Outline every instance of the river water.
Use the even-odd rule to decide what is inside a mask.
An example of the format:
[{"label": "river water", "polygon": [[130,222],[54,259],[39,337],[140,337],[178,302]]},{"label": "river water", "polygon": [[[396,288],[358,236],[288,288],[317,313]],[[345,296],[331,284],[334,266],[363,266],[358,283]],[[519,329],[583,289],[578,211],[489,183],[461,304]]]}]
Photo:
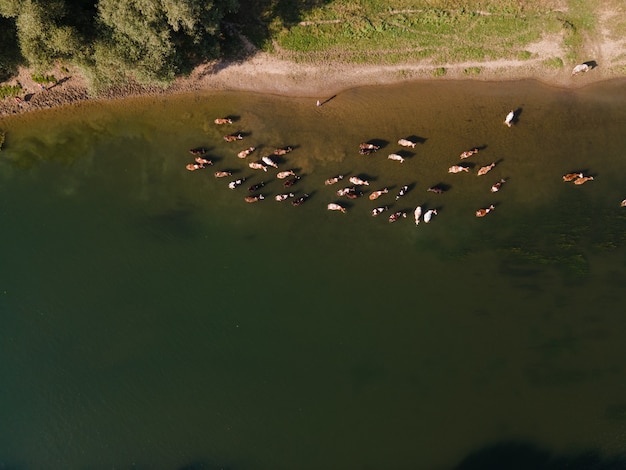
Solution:
[{"label": "river water", "polygon": [[[619,206],[626,192],[626,81],[612,81],[578,90],[553,89],[534,82],[484,83],[417,83],[346,90],[318,107],[314,100],[244,93],[212,93],[86,104],[2,119],[7,138],[0,159],[0,469],[372,469],[376,468],[469,469],[513,468],[512,462],[528,463],[525,468],[621,464],[626,447],[626,288],[626,209]],[[272,198],[285,190],[271,168],[266,174],[245,164],[288,144],[295,149],[280,159],[281,169],[295,168],[302,178],[291,190],[312,196],[300,208]],[[325,179],[340,173],[368,178],[372,189],[391,188],[379,201],[341,199]],[[184,169],[193,159],[187,149],[205,145],[215,166],[192,173]],[[377,204],[411,212],[394,224],[369,213]],[[465,161],[473,166],[468,173],[448,174],[461,152],[477,146],[481,151]],[[401,163],[386,158],[405,136],[418,142]],[[439,210],[430,224],[414,225],[411,211],[418,205]],[[265,180],[264,201],[246,205],[247,187]],[[575,170],[594,176],[594,180],[580,186],[562,182],[562,175]],[[373,139],[384,146],[378,153],[361,157],[358,144]],[[518,114],[516,125],[507,129],[502,119],[513,108]],[[344,202],[347,214],[325,210],[328,202]],[[249,178],[240,188],[229,190],[226,183],[237,176]],[[244,140],[226,144],[223,134],[242,131]],[[260,149],[243,161],[235,154],[250,145]],[[234,124],[216,127],[214,117],[233,116]],[[476,177],[478,167],[497,162],[490,174]],[[425,191],[437,182],[449,189],[443,195]],[[474,212],[493,203],[497,208],[482,219]],[[231,179],[215,179],[213,172],[228,169],[234,172]],[[411,191],[396,202],[395,195],[405,183]],[[506,179],[499,193],[489,192],[491,184]]]}]

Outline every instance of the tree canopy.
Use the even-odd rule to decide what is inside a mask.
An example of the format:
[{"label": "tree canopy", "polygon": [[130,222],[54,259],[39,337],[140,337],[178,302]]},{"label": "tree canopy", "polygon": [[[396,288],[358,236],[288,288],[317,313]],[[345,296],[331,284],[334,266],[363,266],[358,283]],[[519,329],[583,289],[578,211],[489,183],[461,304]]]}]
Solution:
[{"label": "tree canopy", "polygon": [[167,84],[178,74],[188,72],[197,62],[218,57],[220,53],[221,22],[226,14],[234,12],[238,6],[238,0],[6,0],[0,1],[0,76],[7,75],[20,59],[35,69],[44,70],[56,62],[78,65],[83,69],[96,88],[112,85],[122,79],[132,79],[145,84]]}]

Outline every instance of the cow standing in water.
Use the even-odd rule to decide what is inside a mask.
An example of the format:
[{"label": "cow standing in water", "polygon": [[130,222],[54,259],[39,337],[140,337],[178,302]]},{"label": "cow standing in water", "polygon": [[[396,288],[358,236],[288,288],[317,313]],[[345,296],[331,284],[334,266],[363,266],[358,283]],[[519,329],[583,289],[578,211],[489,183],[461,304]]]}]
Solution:
[{"label": "cow standing in water", "polygon": [[483,217],[496,208],[494,205],[491,205],[487,208],[482,208],[476,211],[475,215],[477,216],[475,217]]},{"label": "cow standing in water", "polygon": [[398,140],[398,144],[404,147],[406,147],[415,148],[416,144],[416,143],[408,139],[405,139],[403,138]]},{"label": "cow standing in water", "polygon": [[511,127],[515,117],[515,114],[513,110],[511,110],[507,115],[505,118],[504,123],[506,125],[509,127]]},{"label": "cow standing in water", "polygon": [[372,216],[377,216],[383,212],[387,210],[388,210],[388,206],[381,206],[383,207],[378,207],[373,209],[371,213],[372,213]]},{"label": "cow standing in water", "polygon": [[583,176],[574,180],[574,184],[576,185],[580,185],[586,183],[587,181],[591,181],[594,179],[593,176]]},{"label": "cow standing in water", "polygon": [[563,181],[566,182],[571,182],[578,178],[582,178],[583,177],[583,173],[568,173],[563,176]]},{"label": "cow standing in water", "polygon": [[335,203],[330,203],[327,205],[327,209],[330,210],[335,211],[339,211],[343,213],[346,213],[346,208],[345,208],[339,204]]},{"label": "cow standing in water", "polygon": [[336,176],[325,180],[325,185],[331,185],[336,183],[345,177],[341,174]]},{"label": "cow standing in water", "polygon": [[196,147],[198,148],[193,148],[189,150],[189,154],[190,153],[194,156],[201,156],[205,155],[208,151],[208,149],[204,147]]},{"label": "cow standing in water", "polygon": [[284,179],[290,176],[296,176],[296,174],[292,171],[294,170],[286,170],[288,171],[283,171],[276,174],[278,175],[276,175],[278,179]]},{"label": "cow standing in water", "polygon": [[285,201],[285,200],[289,198],[293,198],[295,196],[293,192],[292,194],[291,192],[289,193],[279,194],[275,196],[275,200],[279,202]]},{"label": "cow standing in water", "polygon": [[194,171],[196,170],[205,168],[206,167],[202,164],[192,163],[186,165],[186,169],[189,171]]},{"label": "cow standing in water", "polygon": [[277,169],[278,168],[278,164],[272,160],[269,156],[264,156],[263,158],[262,156],[262,161],[267,165]]},{"label": "cow standing in water", "polygon": [[264,195],[262,194],[260,194],[256,196],[248,196],[244,198],[245,202],[250,203],[258,202],[259,201],[265,199]]},{"label": "cow standing in water", "polygon": [[230,182],[227,186],[231,189],[235,189],[243,184],[243,182],[247,179],[245,178],[241,178]]},{"label": "cow standing in water", "polygon": [[254,147],[253,146],[239,152],[237,156],[239,157],[237,158],[245,158],[257,149]]},{"label": "cow standing in water", "polygon": [[203,157],[199,157],[199,156],[194,159],[196,163],[197,163],[201,165],[213,165],[213,162],[210,160]]},{"label": "cow standing in water", "polygon": [[416,226],[419,225],[420,221],[420,218],[422,214],[422,207],[418,205],[414,211],[414,219]]},{"label": "cow standing in water", "polygon": [[496,166],[495,162],[492,162],[490,165],[484,166],[479,169],[477,173],[478,176],[484,175],[490,171]]},{"label": "cow standing in water", "polygon": [[409,190],[409,186],[407,185],[403,186],[402,186],[399,192],[396,196],[396,200],[405,195]]},{"label": "cow standing in water", "polygon": [[406,213],[403,211],[397,211],[389,216],[389,219],[388,219],[390,223],[396,222],[400,217],[405,217],[406,219]]},{"label": "cow standing in water", "polygon": [[432,192],[436,194],[443,194],[445,191],[446,190],[442,187],[438,185],[436,185],[427,189],[428,192]]},{"label": "cow standing in water", "polygon": [[261,188],[264,187],[265,183],[263,181],[259,183],[251,186],[249,187],[249,191],[252,192],[256,191]]},{"label": "cow standing in water", "polygon": [[363,180],[355,176],[351,177],[350,176],[349,180],[352,184],[357,185],[368,185],[371,183],[367,182],[369,181]]},{"label": "cow standing in water", "polygon": [[281,148],[279,148],[275,149],[273,153],[274,155],[279,156],[285,155],[293,150],[293,148],[289,146]]},{"label": "cow standing in water", "polygon": [[359,146],[359,153],[363,155],[368,155],[377,151],[380,149],[380,146],[370,143],[361,143]]},{"label": "cow standing in water", "polygon": [[497,192],[506,181],[505,179],[501,179],[501,180],[493,185],[492,186],[490,189],[491,192]]},{"label": "cow standing in water", "polygon": [[267,168],[263,163],[259,162],[250,162],[249,165],[250,168],[255,169],[259,169],[264,171],[267,172]]},{"label": "cow standing in water", "polygon": [[425,213],[423,218],[425,223],[429,223],[431,220],[433,216],[437,215],[437,210],[435,209],[430,209]]},{"label": "cow standing in water", "polygon": [[232,142],[243,139],[243,135],[240,133],[238,134],[225,135],[223,138],[226,142]]},{"label": "cow standing in water", "polygon": [[371,200],[374,200],[380,197],[381,195],[389,193],[388,188],[383,188],[383,189],[372,192],[369,196],[370,201]]},{"label": "cow standing in water", "polygon": [[299,181],[300,177],[298,176],[293,176],[295,177],[288,180],[286,180],[283,184],[283,185],[285,188],[290,187],[297,183]]},{"label": "cow standing in water", "polygon": [[452,165],[448,170],[449,173],[456,173],[465,172],[469,172],[469,168],[464,166],[458,165]]},{"label": "cow standing in water", "polygon": [[470,150],[462,152],[460,155],[460,159],[464,159],[468,158],[473,155],[473,154],[478,153],[479,149],[477,148],[475,148]]},{"label": "cow standing in water", "polygon": [[296,207],[301,205],[302,204],[309,198],[309,194],[305,194],[292,201],[292,205]]}]

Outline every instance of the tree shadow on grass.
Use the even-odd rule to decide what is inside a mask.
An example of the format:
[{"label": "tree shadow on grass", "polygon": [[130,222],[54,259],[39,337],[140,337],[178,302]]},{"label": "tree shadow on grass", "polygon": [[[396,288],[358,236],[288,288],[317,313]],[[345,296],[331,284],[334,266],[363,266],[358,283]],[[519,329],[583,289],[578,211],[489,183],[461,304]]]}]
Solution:
[{"label": "tree shadow on grass", "polygon": [[271,43],[273,36],[272,30],[276,31],[282,27],[288,28],[301,22],[305,13],[311,10],[328,4],[332,0],[305,0],[297,2],[290,0],[240,0],[239,10],[228,15],[224,19],[226,38],[222,45],[222,49],[225,55],[224,59],[235,60],[244,60],[254,54],[257,50],[267,48]]},{"label": "tree shadow on grass", "polygon": [[17,75],[18,66],[24,65],[25,61],[21,54],[18,43],[17,34],[17,28],[14,19],[10,18],[5,18],[0,16],[0,43],[3,47],[0,47],[0,82],[8,80]]}]

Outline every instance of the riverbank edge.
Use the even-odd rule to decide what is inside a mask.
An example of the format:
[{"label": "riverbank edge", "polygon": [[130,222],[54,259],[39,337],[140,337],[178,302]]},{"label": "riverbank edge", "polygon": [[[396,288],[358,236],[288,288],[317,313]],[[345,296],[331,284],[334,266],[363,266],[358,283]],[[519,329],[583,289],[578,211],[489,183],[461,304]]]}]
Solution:
[{"label": "riverbank edge", "polygon": [[483,81],[494,82],[524,80],[536,80],[548,86],[570,89],[583,87],[594,83],[626,77],[619,69],[603,68],[602,64],[594,65],[588,72],[574,75],[569,67],[557,68],[534,62],[499,60],[494,61],[435,65],[420,63],[410,63],[394,65],[364,65],[341,63],[304,64],[287,61],[261,51],[244,61],[216,61],[198,66],[189,76],[177,78],[169,88],[145,87],[135,83],[110,89],[104,95],[92,96],[89,92],[86,81],[79,71],[57,68],[51,71],[59,82],[46,88],[32,81],[30,69],[21,68],[17,77],[5,84],[20,83],[25,93],[17,99],[9,98],[0,101],[0,118],[13,115],[88,101],[111,100],[145,96],[163,96],[202,91],[244,91],[323,100],[348,89],[363,86],[385,85],[424,80],[431,81]]}]

